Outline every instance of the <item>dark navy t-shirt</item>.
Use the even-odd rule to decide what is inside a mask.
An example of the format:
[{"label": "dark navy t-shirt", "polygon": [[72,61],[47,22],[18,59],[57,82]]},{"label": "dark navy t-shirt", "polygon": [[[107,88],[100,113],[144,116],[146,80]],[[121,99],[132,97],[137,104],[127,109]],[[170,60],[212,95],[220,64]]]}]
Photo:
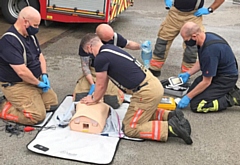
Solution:
[{"label": "dark navy t-shirt", "polygon": [[[117,44],[115,44],[119,47],[124,48],[127,44],[127,39],[126,39],[122,36],[120,34],[116,33],[117,35]],[[89,54],[85,52],[81,46],[79,46],[79,55],[83,57],[90,56],[91,60],[92,60],[91,65],[92,66],[94,66],[94,62],[95,56],[93,54]],[[107,42],[101,41],[105,44],[114,44],[114,37],[113,39]]]},{"label": "dark navy t-shirt", "polygon": [[[203,49],[202,48],[198,49],[198,53],[200,64],[200,66],[203,76],[208,77],[212,77],[222,75],[230,76],[233,75],[238,75],[238,71],[236,63],[234,54],[230,46],[226,44],[222,43],[216,43],[208,46]],[[215,40],[223,40],[214,34],[206,33],[206,38],[204,42],[205,45],[208,41]]]},{"label": "dark navy t-shirt", "polygon": [[106,44],[101,47],[98,55],[96,56],[94,65],[96,72],[102,72],[107,71],[107,74],[121,85],[129,89],[133,89],[140,85],[140,84],[144,79],[146,76],[144,72],[132,61],[116,54],[115,53],[105,52],[101,52],[101,50],[105,49],[109,49],[114,51],[125,55],[131,58],[133,57],[125,51],[113,45],[107,44]]},{"label": "dark navy t-shirt", "polygon": [[[189,12],[194,10],[197,2],[199,0],[174,0],[174,6],[179,10],[185,12]],[[205,0],[201,0],[201,1],[198,7],[196,8],[200,8],[203,7],[204,1]]]},{"label": "dark navy t-shirt", "polygon": [[[23,55],[24,50],[21,44],[18,39],[13,36],[9,35],[6,35],[0,39],[0,81],[5,82],[21,82],[22,80],[11,67],[9,64],[15,65],[19,65],[24,64],[24,60]],[[8,32],[12,32],[17,35],[24,45],[26,50],[27,61],[27,65],[28,69],[32,72],[35,77],[39,77],[42,73],[39,58],[39,56],[41,52],[39,44],[35,36],[34,36],[36,43],[35,45],[34,40],[31,36],[24,37],[16,30],[14,26],[11,26],[8,31]]]}]

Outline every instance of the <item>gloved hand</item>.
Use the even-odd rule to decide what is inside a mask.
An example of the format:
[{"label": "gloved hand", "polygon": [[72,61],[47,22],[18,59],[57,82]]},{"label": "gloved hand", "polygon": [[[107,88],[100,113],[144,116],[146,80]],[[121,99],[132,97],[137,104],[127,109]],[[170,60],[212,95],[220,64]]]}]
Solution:
[{"label": "gloved hand", "polygon": [[41,81],[40,81],[38,85],[37,85],[40,89],[41,87],[44,93],[48,91],[49,88],[50,90],[50,86]]},{"label": "gloved hand", "polygon": [[141,44],[141,49],[151,49],[151,41],[147,40],[145,41]]},{"label": "gloved hand", "polygon": [[51,88],[44,88],[42,89],[43,93],[45,93]]},{"label": "gloved hand", "polygon": [[168,9],[170,9],[172,6],[172,0],[165,0],[165,4]]},{"label": "gloved hand", "polygon": [[186,94],[180,101],[177,106],[177,108],[183,109],[183,108],[187,107],[190,102],[190,99]]},{"label": "gloved hand", "polygon": [[191,75],[187,72],[183,73],[181,73],[177,76],[180,78],[182,78],[184,84],[185,83],[188,81],[188,80],[190,76]]},{"label": "gloved hand", "polygon": [[92,84],[89,91],[88,95],[92,95],[95,90],[95,84]]},{"label": "gloved hand", "polygon": [[207,9],[209,8],[205,8],[203,7],[199,9],[193,14],[198,17],[204,15],[210,14],[209,10]]},{"label": "gloved hand", "polygon": [[43,74],[42,76],[42,80],[46,85],[50,86],[50,84],[47,74]]}]

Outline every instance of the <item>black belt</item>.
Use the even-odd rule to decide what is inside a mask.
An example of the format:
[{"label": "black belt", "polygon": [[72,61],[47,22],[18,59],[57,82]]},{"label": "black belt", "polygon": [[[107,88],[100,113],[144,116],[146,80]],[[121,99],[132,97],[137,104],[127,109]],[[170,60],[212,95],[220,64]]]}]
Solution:
[{"label": "black belt", "polygon": [[223,74],[219,74],[215,76],[218,77],[230,77],[235,78],[239,76],[237,75],[227,75]]},{"label": "black belt", "polygon": [[144,84],[133,89],[132,90],[133,92],[137,92],[138,91],[143,87],[149,84],[147,83],[149,82],[145,82]]},{"label": "black belt", "polygon": [[2,87],[6,88],[6,87],[15,85],[17,83],[13,82],[9,83],[11,82],[3,84],[2,83]]}]

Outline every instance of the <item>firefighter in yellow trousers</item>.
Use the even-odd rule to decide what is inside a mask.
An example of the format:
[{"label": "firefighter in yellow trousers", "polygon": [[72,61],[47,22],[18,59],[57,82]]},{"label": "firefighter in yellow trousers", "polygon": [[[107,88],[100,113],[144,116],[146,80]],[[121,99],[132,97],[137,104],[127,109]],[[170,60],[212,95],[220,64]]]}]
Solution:
[{"label": "firefighter in yellow trousers", "polygon": [[[95,88],[96,77],[95,73],[94,64],[94,59],[95,57],[91,54],[86,53],[80,45],[79,47],[79,54],[81,61],[81,65],[83,73],[83,76],[80,77],[75,87],[73,97],[74,101],[78,101],[82,98],[90,94],[90,95],[94,92]],[[101,39],[104,44],[112,44],[122,48],[125,48],[133,50],[140,50],[140,44],[136,42],[125,39],[124,37],[117,33],[113,31],[112,27],[107,24],[99,24],[96,29],[96,33]],[[108,87],[104,96],[103,97],[103,101],[113,108],[116,109],[121,105],[124,99],[124,95],[122,91],[117,88],[112,82],[109,82]]]},{"label": "firefighter in yellow trousers", "polygon": [[46,111],[51,110],[55,110],[58,102],[56,93],[51,89],[46,67],[46,61],[40,49],[38,41],[35,35],[38,31],[38,29],[41,19],[39,12],[32,7],[29,6],[22,9],[15,24],[11,26],[1,39],[0,42],[0,88],[4,95],[0,99],[0,116],[1,118],[23,124],[32,125],[42,122],[46,116]]},{"label": "firefighter in yellow trousers", "polygon": [[[150,62],[150,70],[153,74],[153,75],[157,77],[161,75],[161,70],[166,60],[171,46],[173,41],[177,36],[179,34],[180,30],[184,23],[190,21],[196,23],[200,27],[203,32],[204,28],[202,23],[203,19],[202,15],[206,15],[211,13],[217,9],[225,0],[216,0],[207,8],[203,7],[204,3],[204,0],[184,0],[186,1],[178,0],[174,0],[174,2],[171,0],[165,0],[166,7],[169,11],[165,19],[161,25],[158,33],[158,37],[156,41],[152,59]],[[197,49],[196,45],[186,45],[183,41],[183,46],[184,50],[181,68],[181,72],[185,72],[189,70],[195,63],[197,58]]]},{"label": "firefighter in yellow trousers", "polygon": [[86,52],[91,53],[95,56],[96,84],[96,88],[94,94],[81,99],[81,103],[89,105],[98,103],[101,99],[106,91],[109,79],[120,89],[124,92],[132,95],[129,106],[123,121],[123,130],[126,136],[134,138],[139,138],[160,141],[167,141],[168,137],[171,136],[182,138],[187,144],[192,144],[192,140],[190,136],[191,128],[187,119],[185,119],[181,110],[171,111],[173,112],[157,108],[163,95],[163,88],[159,80],[151,74],[152,73],[133,57],[123,50],[113,45],[108,44],[104,45],[96,34],[88,34],[83,37],[80,45]]}]

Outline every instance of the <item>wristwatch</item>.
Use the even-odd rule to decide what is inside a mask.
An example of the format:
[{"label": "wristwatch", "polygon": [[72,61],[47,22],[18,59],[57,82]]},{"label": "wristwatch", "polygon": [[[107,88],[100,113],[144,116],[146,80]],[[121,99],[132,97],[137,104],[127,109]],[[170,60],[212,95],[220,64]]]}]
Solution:
[{"label": "wristwatch", "polygon": [[48,74],[46,73],[42,73],[42,75],[46,75],[48,78]]},{"label": "wristwatch", "polygon": [[213,13],[213,9],[210,7],[209,6],[208,11],[211,13]]}]

